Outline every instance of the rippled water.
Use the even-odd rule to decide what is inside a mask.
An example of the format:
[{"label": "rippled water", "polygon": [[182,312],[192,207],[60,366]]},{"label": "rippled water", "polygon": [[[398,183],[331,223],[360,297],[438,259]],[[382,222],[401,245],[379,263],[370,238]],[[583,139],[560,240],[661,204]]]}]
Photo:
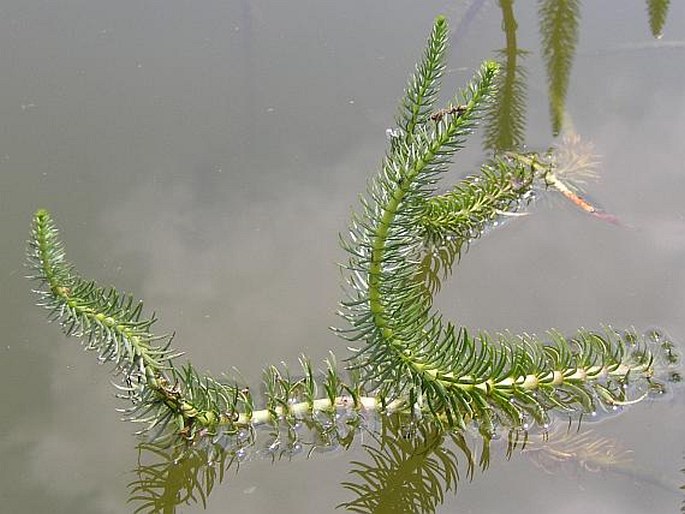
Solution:
[{"label": "rippled water", "polygon": [[[3,294],[0,378],[2,404],[0,505],[3,512],[125,512],[138,456],[131,426],[119,421],[107,371],[60,334],[32,304],[22,259],[32,211],[47,207],[63,229],[69,255],[83,274],[134,292],[161,316],[160,330],[176,331],[176,342],[200,368],[219,373],[235,366],[254,379],[265,364],[283,360],[294,363],[301,351],[317,360],[345,346],[325,328],[338,322],[334,314],[339,294],[337,263],[345,258],[337,243],[352,206],[381,159],[400,93],[436,14],[446,13],[455,29],[446,87],[463,85],[480,62],[506,45],[505,28],[515,26],[520,65],[525,66],[525,140],[531,149],[544,149],[554,142],[537,9],[532,3],[456,2],[180,2],[33,2],[6,0],[1,8],[0,169],[0,282]],[[536,205],[532,216],[513,221],[472,247],[438,300],[446,314],[472,327],[540,332],[551,326],[568,333],[581,326],[662,327],[678,342],[685,341],[685,207],[685,94],[685,5],[672,1],[661,40],[651,35],[646,2],[587,2],[580,10],[579,33],[567,94],[566,112],[576,132],[601,155],[601,181],[588,186],[590,198],[622,221],[618,226],[592,218],[553,195]],[[630,455],[630,463],[598,470],[581,456],[568,461],[518,452],[507,462],[504,443],[494,448],[489,469],[459,483],[458,494],[448,493],[439,513],[529,512],[552,508],[558,513],[679,513],[682,501],[685,405],[682,390],[658,401],[644,402],[591,427],[593,432]],[[341,486],[356,461],[370,458],[360,447],[278,463],[252,462],[226,477],[207,500],[208,512],[327,512],[354,496]],[[483,159],[482,142],[476,139],[461,155],[459,171],[468,170]],[[180,508],[181,512],[203,511],[198,503]]]}]

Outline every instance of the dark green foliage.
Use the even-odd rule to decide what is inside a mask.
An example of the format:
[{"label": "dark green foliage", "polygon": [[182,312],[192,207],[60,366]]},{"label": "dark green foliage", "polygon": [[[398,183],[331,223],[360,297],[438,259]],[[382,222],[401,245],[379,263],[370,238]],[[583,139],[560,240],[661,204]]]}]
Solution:
[{"label": "dark green foliage", "polygon": [[[446,195],[433,196],[439,178],[447,171],[449,162],[479,118],[483,107],[493,91],[498,65],[486,62],[465,92],[444,111],[455,113],[448,117],[440,115],[415,126],[414,134],[405,133],[402,127],[415,125],[399,122],[398,135],[366,197],[362,199],[361,212],[354,216],[346,247],[350,254],[346,295],[341,313],[351,326],[338,332],[349,341],[361,344],[350,366],[361,371],[363,380],[388,397],[406,396],[449,426],[462,426],[475,419],[487,435],[498,425],[525,427],[528,418],[544,425],[549,409],[594,411],[600,403],[622,402],[626,400],[614,382],[615,377],[649,373],[651,359],[633,362],[624,353],[626,342],[610,330],[604,334],[580,331],[571,342],[552,332],[549,345],[532,336],[471,334],[449,322],[445,323],[440,313],[432,310],[432,295],[439,286],[438,272],[447,273],[455,258],[498,217],[516,212],[526,201],[537,184],[545,184],[545,166],[528,166],[515,157],[486,163],[480,174],[464,179]],[[408,85],[406,96],[414,99],[414,77]],[[409,145],[399,151],[395,145]],[[430,75],[435,83],[440,75]]]},{"label": "dark green foliage", "polygon": [[[155,321],[154,316],[147,318],[142,316],[143,305],[128,295],[121,294],[113,288],[100,288],[94,282],[81,279],[70,264],[66,262],[64,249],[52,220],[46,211],[39,209],[34,218],[33,230],[28,253],[29,263],[35,274],[30,277],[38,281],[42,287],[37,292],[40,298],[39,304],[48,309],[50,320],[59,320],[66,334],[82,338],[87,349],[96,351],[101,362],[113,362],[120,372],[132,381],[144,378],[149,370],[164,368],[176,355],[170,347],[170,337],[154,337],[149,330]],[[161,340],[162,346],[155,345]]]},{"label": "dark green foliage", "polygon": [[438,247],[450,239],[466,245],[478,237],[491,225],[505,214],[512,214],[524,207],[531,198],[535,174],[531,168],[513,159],[498,159],[481,166],[480,174],[466,177],[447,193],[426,199],[417,217],[423,230],[426,241]]},{"label": "dark green foliage", "polygon": [[[504,160],[498,159],[483,166],[480,174],[468,177],[457,184],[454,189],[442,195],[434,196],[426,200],[419,215],[419,221],[425,232],[425,250],[417,275],[417,280],[424,285],[427,298],[430,302],[440,288],[442,281],[450,275],[452,268],[472,241],[480,237],[488,226],[494,226],[504,214],[514,215],[519,209],[524,208],[533,195],[530,187],[533,183],[534,173],[532,169],[512,159]],[[524,189],[528,192],[521,196],[520,189]]]},{"label": "dark green foliage", "polygon": [[[263,441],[271,458],[290,456],[299,451],[349,444],[367,412],[417,416],[443,428],[458,429],[472,423],[479,427],[486,443],[498,426],[524,430],[533,422],[546,425],[550,409],[576,413],[633,402],[626,385],[635,380],[652,383],[652,347],[631,333],[580,331],[570,340],[551,331],[546,342],[532,335],[470,333],[433,309],[433,294],[470,243],[502,217],[522,210],[535,189],[544,189],[551,164],[514,153],[486,162],[479,172],[459,181],[443,195],[436,194],[439,179],[447,173],[452,159],[480,120],[497,83],[498,64],[485,61],[471,83],[442,109],[435,109],[447,48],[448,30],[446,20],[439,16],[429,38],[426,51],[406,89],[388,151],[378,175],[371,182],[343,244],[350,256],[346,269],[345,299],[340,312],[348,324],[336,332],[359,347],[348,360],[345,373],[339,369],[333,356],[325,362],[323,373],[315,372],[309,360],[302,356],[298,372],[290,373],[286,367],[268,367],[263,374],[264,398],[254,398],[250,388],[236,380],[217,380],[196,370],[191,364],[175,365],[179,353],[171,348],[171,337],[157,337],[150,331],[156,318],[144,316],[141,302],[81,278],[65,258],[63,247],[50,216],[43,209],[36,212],[28,255],[34,279],[39,282],[39,301],[68,334],[79,338],[105,362],[111,362],[122,379],[122,394],[132,405],[124,411],[126,418],[143,424],[153,440],[167,438],[203,448],[218,446],[236,454]],[[315,436],[305,441],[298,430],[303,425]],[[262,425],[268,428],[265,442],[255,430]]]},{"label": "dark green foliage", "polygon": [[154,430],[157,437],[169,434],[168,428],[172,427],[182,436],[193,437],[196,428],[214,430],[221,420],[229,416],[237,402],[236,388],[199,375],[189,364],[182,371],[174,367],[173,360],[181,354],[171,349],[171,336],[154,336],[150,329],[156,320],[154,316],[143,317],[143,302],[133,300],[132,296],[119,293],[116,289],[99,287],[95,282],[82,279],[67,261],[58,232],[46,210],[38,210],[34,217],[32,233],[28,252],[29,264],[34,274],[30,277],[39,282],[39,304],[49,310],[49,318],[60,323],[66,335],[79,337],[87,349],[97,352],[100,362],[113,362],[116,372],[122,376],[122,385],[118,387],[121,396],[132,403],[131,407],[123,410],[127,419],[144,424],[146,430]]},{"label": "dark green foliage", "polygon": [[404,143],[401,148],[408,149],[416,129],[427,122],[433,113],[433,109],[439,93],[439,82],[445,67],[445,56],[447,49],[449,37],[449,31],[447,20],[440,15],[436,19],[422,59],[417,66],[415,74],[410,78],[405,95],[400,104],[400,108],[396,121],[403,135]]},{"label": "dark green foliage", "polygon": [[[208,375],[200,374],[189,362],[180,367],[173,363],[181,354],[171,348],[171,337],[153,335],[149,329],[155,322],[155,316],[144,317],[142,303],[111,288],[104,288],[81,278],[67,261],[59,234],[49,214],[42,209],[35,213],[27,260],[33,273],[30,277],[38,282],[39,304],[49,310],[49,318],[60,323],[65,333],[81,339],[86,348],[97,352],[100,361],[113,363],[116,371],[122,378],[122,384],[117,386],[120,397],[130,402],[130,406],[121,410],[125,419],[141,424],[153,441],[175,436],[193,442],[208,435],[223,440],[230,447],[240,427],[269,423],[276,425],[285,420],[287,426],[294,423],[295,415],[302,417],[310,412],[320,389],[325,392],[329,400],[327,409],[334,414],[340,397],[347,396],[356,407],[363,389],[354,381],[350,382],[342,380],[333,358],[326,362],[326,373],[322,378],[316,377],[309,361],[303,357],[300,364],[305,378],[293,379],[287,371],[272,367],[265,370],[266,409],[255,415],[255,404],[249,388],[230,381],[219,381]],[[295,440],[286,440],[286,447],[295,444]]]}]

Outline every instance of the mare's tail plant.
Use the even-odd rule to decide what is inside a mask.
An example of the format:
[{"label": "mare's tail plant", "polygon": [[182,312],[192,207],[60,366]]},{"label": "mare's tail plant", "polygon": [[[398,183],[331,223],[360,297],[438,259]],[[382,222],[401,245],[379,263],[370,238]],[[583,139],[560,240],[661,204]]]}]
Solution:
[{"label": "mare's tail plant", "polygon": [[[313,446],[347,443],[364,411],[398,412],[430,420],[443,428],[461,428],[475,423],[487,439],[498,426],[524,430],[532,421],[546,426],[550,410],[586,413],[633,402],[627,384],[635,380],[653,382],[654,347],[630,332],[580,330],[570,339],[552,331],[542,340],[532,335],[472,333],[446,320],[433,308],[433,296],[439,286],[434,270],[437,261],[442,280],[472,242],[499,218],[524,210],[534,194],[544,189],[553,164],[533,155],[495,157],[441,195],[436,193],[438,180],[447,174],[449,163],[475,127],[492,93],[499,66],[485,61],[469,85],[442,108],[437,107],[439,83],[444,71],[449,29],[445,18],[437,17],[422,58],[408,84],[379,174],[372,180],[342,244],[349,254],[341,313],[346,325],[335,331],[356,347],[342,369],[331,355],[320,374],[306,357],[300,358],[301,369],[295,376],[283,368],[269,367],[264,372],[264,398],[255,398],[250,388],[236,380],[218,380],[198,372],[191,364],[180,365],[170,337],[153,335],[154,316],[145,316],[142,303],[123,293],[82,278],[67,260],[56,226],[46,210],[38,210],[34,217],[28,255],[33,278],[38,282],[39,302],[68,334],[78,338],[104,362],[110,363],[121,379],[121,395],[130,402],[124,417],[141,423],[152,439],[207,441],[225,448],[255,444],[256,426],[272,426],[267,446],[276,453],[295,449],[300,421],[319,435]],[[346,424],[338,415],[347,412]]]}]

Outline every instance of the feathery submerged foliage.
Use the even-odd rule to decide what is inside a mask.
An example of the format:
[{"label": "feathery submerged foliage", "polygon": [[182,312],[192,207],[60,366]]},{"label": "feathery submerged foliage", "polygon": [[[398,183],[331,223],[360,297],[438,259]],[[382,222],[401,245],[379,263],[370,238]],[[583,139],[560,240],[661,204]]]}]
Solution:
[{"label": "feathery submerged foliage", "polygon": [[[273,366],[264,370],[264,398],[254,398],[250,388],[236,380],[219,380],[199,373],[191,364],[179,365],[171,337],[153,335],[154,316],[145,317],[142,303],[120,292],[81,278],[66,258],[58,231],[47,210],[38,210],[34,217],[28,256],[40,304],[48,309],[50,319],[58,322],[66,334],[81,339],[86,348],[96,352],[100,361],[111,363],[121,379],[121,394],[131,405],[123,411],[127,419],[140,423],[153,440],[170,439],[236,451],[263,442],[272,457],[348,443],[367,412],[399,413],[415,419],[426,418],[443,429],[459,429],[475,423],[487,442],[499,425],[511,429],[527,429],[532,422],[547,426],[550,410],[576,414],[633,403],[643,396],[632,397],[627,384],[639,381],[658,391],[653,372],[658,346],[630,332],[580,330],[569,339],[551,330],[544,340],[532,335],[473,333],[445,319],[433,306],[433,296],[467,247],[501,217],[522,212],[536,192],[544,189],[554,164],[538,156],[510,154],[488,160],[479,171],[459,181],[444,193],[438,195],[438,180],[445,176],[453,158],[476,126],[494,92],[500,66],[485,61],[469,85],[442,108],[436,107],[445,63],[449,31],[446,19],[437,17],[422,58],[408,84],[379,174],[372,180],[342,244],[349,254],[341,312],[346,324],[335,332],[358,347],[342,369],[331,355],[320,374],[305,356],[297,373]],[[297,427],[302,423],[316,436],[304,441]]]}]

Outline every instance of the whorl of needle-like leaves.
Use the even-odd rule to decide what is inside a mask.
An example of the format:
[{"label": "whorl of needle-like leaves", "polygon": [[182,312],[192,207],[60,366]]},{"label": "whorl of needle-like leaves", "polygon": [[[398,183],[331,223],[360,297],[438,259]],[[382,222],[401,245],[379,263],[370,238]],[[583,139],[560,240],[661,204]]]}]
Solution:
[{"label": "whorl of needle-like leaves", "polygon": [[403,136],[405,147],[409,145],[417,127],[427,122],[433,114],[433,107],[437,100],[439,93],[439,83],[445,68],[445,56],[447,51],[449,39],[449,30],[446,18],[439,15],[436,19],[425,49],[423,58],[417,66],[415,72],[410,79],[404,96],[401,101],[398,115],[396,121]]},{"label": "whorl of needle-like leaves", "polygon": [[[328,439],[321,444],[339,444],[339,434],[322,426],[327,415],[334,417],[339,410],[354,412],[364,409],[394,411],[406,407],[406,402],[401,400],[388,401],[380,396],[364,396],[365,392],[353,374],[344,381],[333,356],[326,360],[323,376],[316,372],[307,357],[300,358],[300,371],[293,375],[284,367],[269,366],[263,373],[264,405],[260,410],[250,388],[233,380],[218,380],[208,375],[199,373],[189,362],[180,367],[174,364],[180,354],[171,348],[171,338],[154,336],[150,330],[156,317],[144,317],[142,303],[111,288],[104,288],[79,276],[72,265],[67,262],[59,233],[47,211],[41,209],[35,213],[27,255],[32,278],[38,282],[39,305],[48,309],[50,319],[59,322],[66,334],[81,339],[87,349],[97,352],[100,361],[114,364],[116,372],[121,376],[120,397],[130,401],[130,407],[122,409],[125,419],[142,424],[152,441],[178,436],[189,441],[196,441],[208,436],[227,447],[248,446],[253,437],[251,431],[254,427],[267,424],[291,428],[300,420],[307,418],[314,430],[320,428],[319,439]],[[291,433],[280,443],[282,447],[292,448],[297,444],[297,434]],[[241,441],[236,441],[238,433],[245,430],[247,435],[241,434]]]},{"label": "whorl of needle-like leaves", "polygon": [[[66,261],[64,249],[57,230],[49,214],[44,210],[39,210],[35,214],[28,254],[30,266],[35,273],[30,277],[40,282],[42,287],[35,291],[40,297],[39,304],[48,308],[50,320],[59,320],[66,334],[83,338],[87,349],[97,351],[100,361],[111,362],[130,380],[152,378],[169,365],[170,361],[177,356],[170,347],[171,338],[153,336],[149,329],[155,323],[155,317],[146,318],[142,316],[143,304],[135,301],[130,295],[123,295],[113,288],[101,288],[91,281],[85,281],[76,275],[72,266]],[[162,346],[155,345],[161,340]]]},{"label": "whorl of needle-like leaves", "polygon": [[[528,419],[546,423],[548,409],[592,411],[600,404],[617,405],[632,401],[624,386],[635,376],[650,379],[653,355],[643,342],[631,333],[579,331],[571,340],[550,332],[546,344],[533,336],[473,334],[444,320],[432,307],[435,289],[426,278],[427,255],[437,251],[444,275],[471,241],[479,236],[499,217],[523,208],[536,184],[545,184],[546,168],[531,157],[508,156],[485,164],[479,173],[465,178],[445,194],[435,195],[436,184],[482,115],[481,109],[491,96],[498,65],[486,61],[470,85],[443,109],[434,109],[444,67],[448,29],[446,20],[439,16],[429,38],[426,51],[408,85],[380,174],[371,181],[360,212],[352,218],[350,233],[343,246],[349,251],[346,293],[341,312],[350,325],[338,331],[341,336],[362,344],[350,360],[345,380],[333,357],[325,361],[323,374],[317,373],[308,359],[302,356],[299,372],[291,374],[286,367],[268,367],[263,375],[264,397],[260,408],[249,387],[234,380],[218,380],[198,372],[191,364],[175,366],[179,353],[171,348],[171,337],[157,337],[150,331],[156,317],[144,317],[142,303],[113,289],[82,279],[67,261],[56,227],[45,209],[35,212],[28,254],[32,277],[39,282],[39,301],[68,334],[78,337],[105,362],[112,363],[122,379],[122,396],[133,403],[124,416],[152,431],[152,439],[172,435],[191,441],[208,440],[223,447],[242,448],[257,440],[253,428],[270,424],[274,429],[269,445],[274,454],[298,450],[300,421],[318,435],[312,446],[344,444],[362,411],[426,415],[453,428],[473,420],[488,435],[499,422],[513,428],[525,427]],[[338,430],[340,415],[349,416],[346,429]]]},{"label": "whorl of needle-like leaves", "polygon": [[174,367],[173,360],[181,354],[171,349],[171,336],[154,336],[150,329],[156,320],[155,316],[143,317],[143,302],[135,301],[132,296],[119,293],[115,288],[104,288],[81,278],[67,261],[59,233],[47,211],[39,209],[34,216],[31,238],[28,251],[29,266],[33,272],[31,277],[41,285],[34,291],[40,296],[39,304],[48,309],[50,319],[59,322],[66,334],[80,338],[87,349],[97,352],[100,361],[113,363],[116,370],[122,377],[121,396],[131,401],[133,406],[123,411],[128,419],[146,424],[147,429],[157,428],[159,436],[170,426],[174,426],[180,433],[189,433],[197,427],[215,427],[237,404],[236,387],[217,382],[209,377],[200,377],[190,365],[181,370]]},{"label": "whorl of needle-like leaves", "polygon": [[[371,181],[360,211],[353,219],[345,246],[350,255],[347,270],[346,298],[342,303],[341,315],[349,322],[349,327],[337,330],[343,338],[361,344],[350,364],[361,371],[362,377],[388,396],[409,396],[411,404],[426,409],[452,426],[463,426],[468,420],[476,420],[487,434],[498,421],[511,426],[525,426],[527,417],[545,424],[549,408],[594,410],[597,402],[626,402],[620,383],[632,374],[650,374],[652,357],[648,351],[626,352],[626,341],[616,332],[595,333],[580,331],[571,341],[551,332],[551,343],[545,344],[533,336],[472,334],[443,321],[441,314],[431,309],[433,299],[420,279],[426,253],[442,241],[452,241],[458,252],[499,216],[516,211],[531,193],[536,182],[544,182],[544,168],[524,165],[516,159],[487,164],[479,175],[466,178],[446,195],[433,196],[437,179],[447,171],[450,161],[482,114],[481,109],[491,95],[498,65],[486,61],[466,91],[461,93],[452,105],[415,123],[412,113],[432,110],[436,95],[422,97],[415,93],[417,83],[430,92],[438,88],[440,64],[444,59],[444,46],[432,40],[443,32],[434,29],[423,61],[410,81],[402,106],[424,101],[425,105],[399,110],[407,119],[398,121],[399,128],[391,132],[390,149],[376,178]],[[440,18],[435,24],[441,27],[445,22]]]}]

